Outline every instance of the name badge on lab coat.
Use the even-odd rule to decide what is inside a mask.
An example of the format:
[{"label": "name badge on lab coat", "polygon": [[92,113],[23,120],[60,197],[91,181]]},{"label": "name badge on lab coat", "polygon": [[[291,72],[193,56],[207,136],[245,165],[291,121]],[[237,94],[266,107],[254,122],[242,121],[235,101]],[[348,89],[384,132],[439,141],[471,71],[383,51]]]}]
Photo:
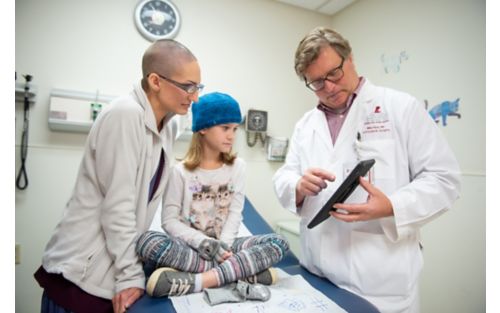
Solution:
[{"label": "name badge on lab coat", "polygon": [[375,105],[372,111],[368,115],[364,121],[361,133],[362,140],[367,140],[388,139],[392,137],[392,124],[389,119],[387,114],[386,114],[381,106]]}]

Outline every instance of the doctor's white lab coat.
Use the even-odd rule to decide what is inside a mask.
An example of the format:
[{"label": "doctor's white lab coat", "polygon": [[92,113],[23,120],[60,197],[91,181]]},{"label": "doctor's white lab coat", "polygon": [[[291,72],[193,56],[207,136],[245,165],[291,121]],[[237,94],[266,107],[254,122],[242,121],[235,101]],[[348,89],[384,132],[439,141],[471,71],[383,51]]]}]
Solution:
[{"label": "doctor's white lab coat", "polygon": [[[352,105],[334,146],[332,142],[325,114],[316,108],[306,113],[296,125],[285,164],[276,172],[273,178],[276,193],[282,206],[301,216],[301,264],[313,273],[327,278],[337,285],[364,297],[378,307],[381,312],[418,312],[418,279],[423,263],[419,240],[419,228],[447,210],[458,197],[460,189],[460,171],[457,161],[440,130],[421,104],[412,96],[395,90],[374,86],[367,79]],[[372,173],[372,183],[390,198],[395,216],[364,222],[346,223],[331,217],[313,229],[307,229],[307,224],[333,193],[357,161],[372,158],[376,160]],[[300,208],[295,206],[295,188],[298,181],[307,169],[312,167],[324,168],[336,174],[336,180],[316,196],[306,197]],[[365,203],[368,194],[360,187],[348,198],[347,203]],[[360,141],[355,142],[359,132]]]}]

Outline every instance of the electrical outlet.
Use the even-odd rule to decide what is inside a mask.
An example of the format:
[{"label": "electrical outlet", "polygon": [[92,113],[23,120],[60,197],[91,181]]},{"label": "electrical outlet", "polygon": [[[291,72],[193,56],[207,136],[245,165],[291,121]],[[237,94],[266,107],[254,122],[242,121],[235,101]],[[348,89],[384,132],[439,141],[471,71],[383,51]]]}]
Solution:
[{"label": "electrical outlet", "polygon": [[15,264],[20,264],[21,260],[21,250],[20,252],[21,248],[19,243],[18,245],[16,242],[15,247]]}]

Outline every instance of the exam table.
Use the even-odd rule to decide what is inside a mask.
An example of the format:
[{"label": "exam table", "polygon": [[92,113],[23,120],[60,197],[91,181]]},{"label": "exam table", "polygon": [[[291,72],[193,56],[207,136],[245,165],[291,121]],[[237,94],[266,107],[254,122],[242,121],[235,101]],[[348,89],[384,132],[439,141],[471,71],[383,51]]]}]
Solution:
[{"label": "exam table", "polygon": [[[299,274],[315,288],[321,292],[349,313],[379,313],[378,309],[366,300],[346,290],[340,288],[333,284],[328,280],[315,275],[311,273],[300,265],[298,260],[291,251],[288,251],[284,258],[280,262],[274,265],[291,275]],[[127,313],[174,313],[176,312],[170,299],[166,298],[153,298],[145,294],[132,307],[127,310]],[[273,230],[255,209],[248,199],[245,199],[243,214],[243,223],[252,234],[261,234],[274,232]]]}]

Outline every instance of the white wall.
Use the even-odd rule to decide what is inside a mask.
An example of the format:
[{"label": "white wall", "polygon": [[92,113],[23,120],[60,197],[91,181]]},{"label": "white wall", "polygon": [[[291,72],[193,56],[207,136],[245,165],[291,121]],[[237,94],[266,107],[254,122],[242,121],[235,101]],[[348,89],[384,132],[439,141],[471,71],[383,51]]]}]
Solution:
[{"label": "white wall", "polygon": [[[425,264],[421,280],[422,312],[485,312],[485,177],[485,114],[486,110],[485,85],[485,44],[485,0],[417,0],[359,0],[332,18],[332,26],[347,37],[351,43],[358,72],[375,83],[406,91],[422,100],[427,99],[431,106],[446,100],[460,99],[462,118],[450,117],[446,127],[440,126],[457,156],[463,172],[462,195],[451,211],[424,227],[422,231]],[[396,54],[403,50],[409,55],[408,60],[403,62],[399,73],[385,73],[380,58],[382,54]]]},{"label": "white wall", "polygon": [[[72,190],[86,136],[81,134],[51,132],[47,126],[49,94],[52,87],[73,90],[118,95],[129,92],[133,84],[139,80],[141,55],[150,43],[141,37],[133,23],[133,12],[138,0],[82,1],[52,0],[16,0],[16,55],[15,62],[17,74],[32,74],[39,91],[37,103],[32,107],[27,168],[30,186],[24,191],[16,191],[16,242],[21,244],[21,264],[16,265],[16,312],[38,312],[41,292],[32,275],[40,264],[43,250],[59,218]],[[266,0],[214,0],[208,1],[174,0],[182,16],[182,28],[176,39],[188,46],[198,56],[202,69],[202,79],[209,91],[219,90],[230,93],[238,100],[245,111],[250,107],[269,111],[269,134],[276,136],[290,136],[295,122],[310,106],[315,99],[295,76],[293,69],[293,55],[300,38],[316,25],[329,23],[329,17]],[[280,164],[267,162],[262,148],[248,148],[244,142],[244,132],[240,132],[236,149],[248,163],[247,194],[264,218],[272,224],[279,219],[294,218],[291,214],[280,208],[272,190],[271,177]],[[22,106],[16,103],[16,145],[19,145],[22,123]],[[184,154],[187,143],[182,141],[175,150],[178,157]],[[16,148],[16,173],[19,166],[18,146]]]}]

